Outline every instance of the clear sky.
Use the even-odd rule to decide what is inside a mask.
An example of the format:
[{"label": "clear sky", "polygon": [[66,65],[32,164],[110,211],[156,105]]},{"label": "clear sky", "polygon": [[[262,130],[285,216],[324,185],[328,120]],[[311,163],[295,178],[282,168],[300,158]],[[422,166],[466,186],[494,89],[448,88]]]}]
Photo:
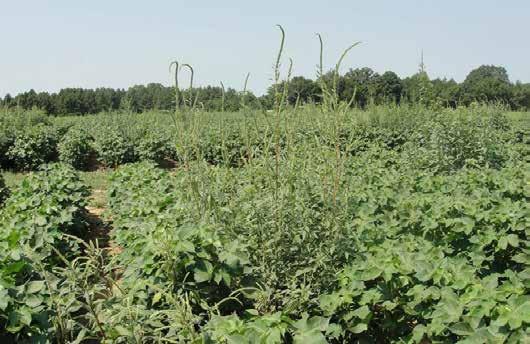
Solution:
[{"label": "clear sky", "polygon": [[353,50],[344,63],[344,69],[368,66],[380,73],[391,69],[403,78],[417,71],[422,48],[430,77],[449,77],[461,82],[470,70],[482,64],[502,65],[507,69],[512,81],[530,82],[530,0],[524,0],[386,0],[294,1],[282,0],[253,1],[247,0],[204,1],[68,0],[0,0],[0,96],[33,89],[37,91],[55,91],[65,87],[126,87],[152,82],[171,83],[167,65],[174,59],[195,66],[197,83],[217,85],[222,81],[228,86],[241,89],[247,72],[251,73],[249,88],[260,95],[271,82],[272,66],[279,42],[279,33],[274,24],[282,24],[287,32],[285,55],[294,59],[294,75],[314,77],[318,58],[318,42],[314,33],[321,32],[325,41],[325,66],[333,65],[342,49],[358,39],[364,43]]}]

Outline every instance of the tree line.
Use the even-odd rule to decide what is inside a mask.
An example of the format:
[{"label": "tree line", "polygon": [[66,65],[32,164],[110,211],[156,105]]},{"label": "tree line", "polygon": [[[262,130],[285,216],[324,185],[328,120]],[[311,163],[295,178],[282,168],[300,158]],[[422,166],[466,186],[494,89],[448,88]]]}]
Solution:
[{"label": "tree line", "polygon": [[[346,101],[353,99],[352,105],[363,108],[370,104],[400,103],[405,102],[429,105],[437,104],[448,107],[466,106],[474,102],[489,102],[502,103],[514,110],[530,110],[530,83],[511,82],[505,67],[484,65],[471,71],[462,83],[458,83],[452,79],[430,79],[422,63],[419,71],[412,76],[401,79],[396,73],[389,71],[380,74],[367,67],[352,69],[337,78],[337,91],[340,99]],[[137,112],[152,110],[170,110],[175,108],[175,88],[157,83],[152,83],[145,85],[136,85],[127,89],[99,88],[94,89],[66,88],[55,93],[28,91],[15,96],[7,95],[0,101],[0,105],[7,107],[17,106],[26,109],[39,108],[51,115],[74,114],[81,115],[122,109]],[[248,91],[240,92],[233,89],[214,86],[202,87],[179,91],[181,102],[195,102],[196,106],[207,111],[236,111],[243,107],[270,109],[273,105],[275,88],[273,84],[265,94],[259,97]],[[330,83],[333,78],[332,72],[328,72],[319,79],[314,80],[300,76],[296,76],[275,86],[281,90],[287,85],[287,102],[292,105],[320,102],[322,82]]]}]

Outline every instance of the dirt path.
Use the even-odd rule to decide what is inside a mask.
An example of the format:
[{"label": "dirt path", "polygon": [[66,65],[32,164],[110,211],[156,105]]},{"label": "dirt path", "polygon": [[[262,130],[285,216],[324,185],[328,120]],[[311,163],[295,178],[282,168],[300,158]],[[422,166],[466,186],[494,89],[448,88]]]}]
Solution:
[{"label": "dirt path", "polygon": [[97,190],[97,189],[92,192],[90,199],[90,205],[86,207],[87,213],[87,220],[89,224],[89,240],[98,240],[99,247],[108,249],[111,255],[119,254],[122,250],[122,248],[116,245],[114,241],[111,238],[110,234],[112,227],[110,223],[105,220],[105,215],[107,203],[105,190]]}]

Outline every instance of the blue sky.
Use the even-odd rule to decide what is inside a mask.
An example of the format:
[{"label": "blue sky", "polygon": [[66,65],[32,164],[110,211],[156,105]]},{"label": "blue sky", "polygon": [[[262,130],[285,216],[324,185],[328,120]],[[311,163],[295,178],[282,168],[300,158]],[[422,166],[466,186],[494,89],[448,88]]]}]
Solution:
[{"label": "blue sky", "polygon": [[167,69],[170,61],[175,59],[195,66],[197,83],[218,85],[221,80],[228,86],[241,89],[247,72],[252,73],[248,87],[260,95],[271,82],[273,63],[279,41],[279,34],[274,24],[282,24],[287,32],[285,55],[294,59],[294,74],[314,77],[318,58],[318,42],[314,32],[321,32],[325,41],[325,66],[332,66],[342,50],[354,41],[363,41],[362,45],[354,49],[343,64],[344,69],[368,66],[378,72],[392,70],[404,77],[417,72],[420,54],[423,48],[428,73],[432,77],[449,77],[461,82],[470,70],[482,64],[505,65],[512,81],[530,82],[530,0],[454,0],[436,1],[432,0],[314,1],[241,1],[178,1],[92,0],[88,1],[0,0],[0,95],[13,94],[30,89],[52,91],[67,87],[127,87],[151,82],[172,83]]}]

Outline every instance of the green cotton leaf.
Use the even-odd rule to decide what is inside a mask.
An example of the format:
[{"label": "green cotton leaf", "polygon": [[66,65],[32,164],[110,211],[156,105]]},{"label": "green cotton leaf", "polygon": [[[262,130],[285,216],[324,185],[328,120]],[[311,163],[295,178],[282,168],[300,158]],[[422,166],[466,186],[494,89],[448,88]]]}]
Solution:
[{"label": "green cotton leaf", "polygon": [[213,277],[213,264],[206,260],[203,260],[199,262],[199,266],[194,269],[194,278],[197,283],[205,282],[211,280]]},{"label": "green cotton leaf", "polygon": [[365,323],[360,323],[354,326],[349,328],[349,331],[355,334],[358,334],[363,332],[367,330],[368,328],[367,324]]},{"label": "green cotton leaf", "polygon": [[498,248],[504,250],[507,248],[508,244],[508,242],[507,237],[504,236],[500,238],[497,245]]},{"label": "green cotton leaf", "polygon": [[514,262],[522,264],[526,264],[530,265],[530,254],[520,253],[513,256],[512,259]]},{"label": "green cotton leaf", "polygon": [[0,310],[5,311],[11,298],[10,298],[8,294],[8,290],[2,288],[4,287],[0,286]]},{"label": "green cotton leaf", "polygon": [[309,317],[308,324],[309,326],[314,329],[321,331],[325,331],[327,328],[329,324],[329,318],[326,318],[318,316],[314,316],[310,318]]},{"label": "green cotton leaf", "polygon": [[72,214],[67,210],[62,210],[60,214],[60,222],[63,223],[70,223],[68,222],[72,221]]},{"label": "green cotton leaf", "polygon": [[463,312],[463,305],[454,292],[449,290],[445,290],[443,294],[443,300],[441,304],[445,313],[449,317],[445,319],[445,322],[454,322],[458,321]]},{"label": "green cotton leaf", "polygon": [[39,296],[35,295],[29,295],[24,301],[27,306],[33,308],[37,307],[42,304],[43,300],[43,298]]},{"label": "green cotton leaf", "polygon": [[296,330],[293,339],[294,339],[293,343],[301,344],[310,343],[318,344],[323,343],[327,343],[326,339],[322,332],[327,330],[329,325],[329,319],[317,316],[309,318],[307,314],[304,314],[301,319],[300,319],[293,324],[293,326]]},{"label": "green cotton leaf", "polygon": [[362,272],[360,277],[362,281],[366,281],[373,280],[377,278],[381,275],[382,271],[383,270],[373,267],[371,268]]},{"label": "green cotton leaf", "polygon": [[209,272],[203,270],[197,269],[195,269],[194,272],[194,278],[195,282],[200,283],[205,282],[210,280],[212,276],[211,275]]},{"label": "green cotton leaf", "polygon": [[31,324],[32,319],[31,310],[28,308],[24,307],[16,311],[18,321],[22,324],[28,326]]},{"label": "green cotton leaf", "polygon": [[386,309],[390,311],[397,307],[398,304],[394,302],[388,301],[386,301],[382,303],[382,306]]},{"label": "green cotton leaf", "polygon": [[25,289],[26,293],[31,294],[37,293],[43,289],[45,285],[45,281],[31,281],[27,283]]},{"label": "green cotton leaf", "polygon": [[311,331],[307,333],[301,333],[295,334],[293,340],[293,344],[328,344],[328,343],[324,335],[320,332],[315,331]]},{"label": "green cotton leaf", "polygon": [[78,334],[76,338],[71,344],[78,344],[82,343],[85,338],[87,330],[84,327]]},{"label": "green cotton leaf", "polygon": [[225,264],[231,268],[234,269],[241,265],[249,264],[249,260],[246,254],[242,252],[237,252],[236,248],[229,247],[230,251],[221,252],[219,255],[219,259]]},{"label": "green cotton leaf", "polygon": [[246,309],[245,312],[253,316],[259,316],[259,312],[255,309]]},{"label": "green cotton leaf", "polygon": [[229,273],[223,270],[220,274],[221,274],[223,280],[227,286],[230,286],[231,284],[232,279]]},{"label": "green cotton leaf", "polygon": [[342,335],[343,330],[341,326],[337,324],[329,324],[328,328],[326,331],[326,335],[328,338],[335,339],[339,339]]},{"label": "green cotton leaf", "polygon": [[524,322],[530,324],[530,301],[527,301],[518,307],[516,311],[519,312],[520,319]]},{"label": "green cotton leaf", "polygon": [[435,270],[434,265],[428,262],[424,261],[418,261],[416,262],[415,263],[415,268],[416,272],[415,277],[419,279],[420,281],[424,282],[430,280]]},{"label": "green cotton leaf", "polygon": [[513,247],[518,247],[519,245],[519,239],[517,235],[513,234],[509,234],[506,238],[509,245]]},{"label": "green cotton leaf", "polygon": [[131,336],[133,333],[128,329],[123,326],[119,325],[116,325],[114,328],[118,335],[126,337]]},{"label": "green cotton leaf", "polygon": [[325,294],[320,296],[319,298],[320,308],[324,311],[326,315],[330,315],[334,313],[337,308],[342,304],[342,300],[341,296],[337,293],[334,293],[330,294]]},{"label": "green cotton leaf", "polygon": [[452,302],[445,302],[445,309],[447,313],[447,314],[456,319],[460,317],[463,311],[463,307],[460,305],[456,303]]},{"label": "green cotton leaf", "polygon": [[35,219],[34,223],[38,226],[42,227],[46,225],[48,222],[46,218],[47,217],[41,216],[43,215],[38,215]]},{"label": "green cotton leaf", "polygon": [[481,327],[476,330],[470,335],[465,338],[465,344],[466,343],[472,344],[495,343],[504,343],[506,338],[506,337],[498,333],[491,332],[491,328]]},{"label": "green cotton leaf", "polygon": [[472,218],[468,217],[463,217],[461,220],[465,227],[465,232],[466,234],[470,234],[471,233],[474,226],[475,226],[475,222]]},{"label": "green cotton leaf", "polygon": [[195,247],[193,243],[189,241],[185,240],[181,240],[177,243],[176,247],[176,250],[180,252],[193,252],[195,251]]},{"label": "green cotton leaf", "polygon": [[352,316],[356,317],[360,319],[366,319],[371,312],[370,311],[369,307],[365,305],[359,308],[358,308],[352,312],[351,311]]},{"label": "green cotton leaf", "polygon": [[464,322],[460,322],[453,325],[449,326],[449,330],[453,333],[457,335],[463,336],[467,336],[473,334],[474,330],[469,324]]},{"label": "green cotton leaf", "polygon": [[255,340],[254,343],[277,344],[283,343],[282,338],[284,331],[283,329],[277,328],[271,328],[266,330],[266,334],[262,334],[260,340],[261,338],[261,341]]},{"label": "green cotton leaf", "polygon": [[509,313],[508,322],[509,327],[513,330],[515,330],[521,327],[523,322],[530,323],[530,301],[527,301],[519,306]]},{"label": "green cotton leaf", "polygon": [[160,292],[158,292],[153,296],[152,301],[152,305],[155,305],[160,302],[160,301],[162,297],[162,293]]},{"label": "green cotton leaf", "polygon": [[246,336],[240,335],[230,335],[226,338],[228,344],[248,344],[249,342],[247,338],[244,337]]},{"label": "green cotton leaf", "polygon": [[216,272],[214,275],[214,279],[215,283],[220,284],[220,283],[222,279],[222,274],[220,272]]},{"label": "green cotton leaf", "polygon": [[422,324],[418,324],[420,325],[415,326],[412,333],[412,340],[416,343],[420,343],[423,339],[427,331],[426,327]]}]

